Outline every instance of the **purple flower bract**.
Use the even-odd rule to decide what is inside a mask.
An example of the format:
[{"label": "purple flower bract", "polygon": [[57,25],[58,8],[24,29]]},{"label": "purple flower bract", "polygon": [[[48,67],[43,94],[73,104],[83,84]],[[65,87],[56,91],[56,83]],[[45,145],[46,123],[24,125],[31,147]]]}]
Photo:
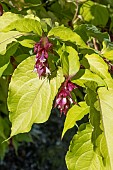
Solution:
[{"label": "purple flower bract", "polygon": [[52,45],[49,41],[47,37],[42,37],[39,42],[35,44],[34,49],[34,53],[36,53],[36,60],[34,72],[35,71],[38,73],[39,77],[39,78],[43,76],[45,77],[46,76],[49,74],[50,74],[50,72],[48,64],[48,59],[47,61],[48,57],[48,52],[52,49]]},{"label": "purple flower bract", "polygon": [[60,111],[61,115],[63,113],[66,115],[67,112],[70,107],[71,104],[74,103],[76,103],[72,100],[71,91],[76,88],[77,88],[77,86],[73,84],[70,80],[66,80],[62,85],[59,92],[58,93],[56,97],[55,103],[55,107],[57,107]]}]

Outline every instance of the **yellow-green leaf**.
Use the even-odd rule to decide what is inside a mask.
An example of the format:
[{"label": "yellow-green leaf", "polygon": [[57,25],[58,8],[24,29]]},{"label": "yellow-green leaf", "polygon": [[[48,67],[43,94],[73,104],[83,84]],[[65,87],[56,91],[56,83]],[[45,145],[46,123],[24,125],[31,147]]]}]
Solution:
[{"label": "yellow-green leaf", "polygon": [[31,128],[34,122],[35,123],[42,123],[48,120],[52,108],[53,102],[53,101],[56,95],[61,84],[64,80],[63,74],[61,69],[59,68],[57,75],[57,76],[49,80],[46,78],[39,79],[39,78],[36,73],[33,72],[34,68],[35,61],[35,57],[34,56],[28,58],[22,62],[21,63],[14,72],[9,87],[8,103],[8,107],[10,112],[10,121],[12,122],[11,135],[12,136],[13,136],[20,133],[28,132]]}]

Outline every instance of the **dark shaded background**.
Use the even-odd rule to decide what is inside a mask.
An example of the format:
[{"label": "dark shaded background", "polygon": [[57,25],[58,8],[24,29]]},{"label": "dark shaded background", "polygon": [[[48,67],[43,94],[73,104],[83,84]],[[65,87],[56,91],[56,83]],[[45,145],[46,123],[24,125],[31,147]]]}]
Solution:
[{"label": "dark shaded background", "polygon": [[67,170],[65,162],[65,156],[66,152],[68,149],[69,143],[72,137],[76,131],[75,127],[67,132],[62,141],[61,139],[61,135],[63,127],[65,116],[60,117],[59,113],[58,113],[54,110],[49,119],[46,123],[40,124],[35,124],[32,129],[31,131],[31,135],[33,139],[33,142],[28,143],[26,142],[22,142],[19,147],[18,150],[18,155],[15,154],[15,152],[14,147],[11,146],[3,161],[1,161],[0,166],[0,170]]}]

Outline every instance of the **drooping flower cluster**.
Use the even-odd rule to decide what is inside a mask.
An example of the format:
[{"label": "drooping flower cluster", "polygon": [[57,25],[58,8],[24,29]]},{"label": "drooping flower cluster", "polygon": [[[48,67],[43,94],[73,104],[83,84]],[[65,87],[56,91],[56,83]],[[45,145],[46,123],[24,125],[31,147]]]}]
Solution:
[{"label": "drooping flower cluster", "polygon": [[34,72],[35,71],[38,73],[39,77],[39,78],[43,76],[45,77],[46,76],[49,74],[50,74],[50,72],[48,64],[48,52],[51,50],[52,46],[52,45],[49,41],[47,37],[42,37],[39,42],[35,44],[34,48],[34,52],[36,55],[36,60]]},{"label": "drooping flower cluster", "polygon": [[56,97],[55,103],[55,107],[57,107],[60,111],[61,115],[63,113],[66,115],[67,112],[70,107],[70,105],[74,103],[75,104],[77,103],[73,101],[72,98],[71,91],[73,91],[73,89],[77,88],[77,86],[73,84],[70,80],[66,80],[62,85],[59,92],[58,91],[58,95]]}]

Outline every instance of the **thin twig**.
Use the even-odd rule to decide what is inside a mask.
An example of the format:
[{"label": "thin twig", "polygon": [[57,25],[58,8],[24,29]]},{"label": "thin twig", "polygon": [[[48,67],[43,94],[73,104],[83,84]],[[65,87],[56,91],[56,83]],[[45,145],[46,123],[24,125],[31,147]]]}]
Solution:
[{"label": "thin twig", "polygon": [[78,17],[78,8],[79,10],[78,0],[76,0],[75,4],[76,2],[76,11],[72,21],[73,24],[75,21]]},{"label": "thin twig", "polygon": [[97,42],[96,44],[96,40],[97,39],[93,38],[93,43],[95,50],[99,50],[98,47]]}]

